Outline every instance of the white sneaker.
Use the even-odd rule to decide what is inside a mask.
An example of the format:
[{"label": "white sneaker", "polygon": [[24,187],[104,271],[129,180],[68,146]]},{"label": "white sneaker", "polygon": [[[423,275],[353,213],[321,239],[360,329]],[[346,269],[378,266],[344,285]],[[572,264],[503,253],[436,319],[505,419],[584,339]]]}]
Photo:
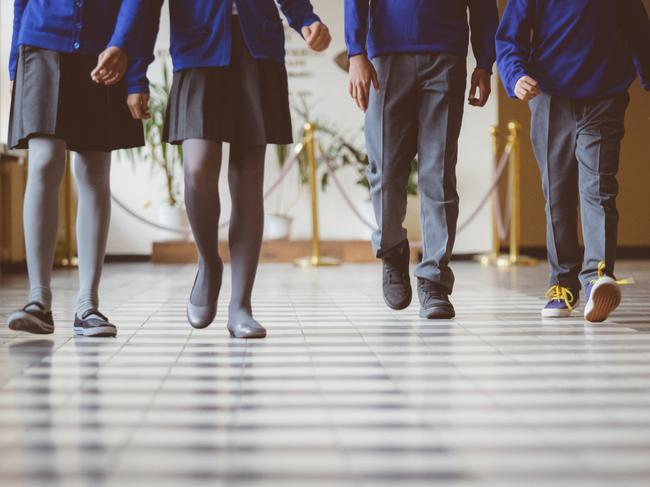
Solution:
[{"label": "white sneaker", "polygon": [[594,322],[604,322],[614,310],[620,305],[622,297],[620,287],[616,280],[608,276],[603,276],[594,281],[587,286],[586,293],[587,301],[584,312],[584,316],[587,321]]}]

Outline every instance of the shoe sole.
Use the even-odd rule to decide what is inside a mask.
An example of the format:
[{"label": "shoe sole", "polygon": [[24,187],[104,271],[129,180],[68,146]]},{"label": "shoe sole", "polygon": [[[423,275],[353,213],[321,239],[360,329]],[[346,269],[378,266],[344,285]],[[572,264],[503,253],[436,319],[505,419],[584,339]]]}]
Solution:
[{"label": "shoe sole", "polygon": [[575,316],[575,310],[578,306],[580,302],[576,302],[574,306],[574,310],[573,311],[566,309],[542,309],[541,313],[542,317],[547,318],[570,318]]},{"label": "shoe sole", "polygon": [[12,315],[9,320],[8,327],[14,331],[19,331],[42,335],[47,334],[52,334],[54,331],[54,326],[39,319],[25,312],[17,312]]},{"label": "shoe sole", "polygon": [[236,335],[233,331],[229,329],[229,333],[231,338],[244,339],[261,339],[266,337],[267,336],[267,332],[265,331],[261,332],[257,332],[245,335],[239,335],[241,336]]},{"label": "shoe sole", "polygon": [[413,296],[412,291],[412,289],[409,293],[407,300],[406,298],[404,302],[404,303],[397,305],[390,303],[386,298],[386,296],[384,296],[384,301],[387,306],[391,309],[396,311],[400,311],[405,309],[409,307],[412,301]]},{"label": "shoe sole", "polygon": [[564,310],[542,310],[541,315],[545,318],[555,318],[559,319],[564,318],[570,318],[574,316],[574,314],[572,311]]},{"label": "shoe sole", "polygon": [[592,289],[590,299],[585,310],[584,318],[588,321],[598,323],[605,321],[620,304],[622,298],[620,290],[617,284],[613,280],[610,282],[604,282],[600,285],[596,284]]},{"label": "shoe sole", "polygon": [[421,309],[419,313],[420,318],[429,319],[453,319],[455,316],[455,311],[453,308],[445,307],[437,307],[424,310],[426,309]]},{"label": "shoe sole", "polygon": [[106,326],[100,326],[90,329],[86,329],[79,327],[74,327],[75,335],[89,337],[97,337],[95,338],[104,337],[116,337],[117,331],[114,327]]}]

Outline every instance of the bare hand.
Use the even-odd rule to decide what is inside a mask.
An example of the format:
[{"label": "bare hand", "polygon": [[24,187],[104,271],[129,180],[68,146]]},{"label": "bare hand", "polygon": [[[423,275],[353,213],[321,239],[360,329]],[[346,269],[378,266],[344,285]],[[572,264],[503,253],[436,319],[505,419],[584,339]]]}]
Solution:
[{"label": "bare hand", "polygon": [[539,86],[536,80],[528,76],[523,76],[517,81],[515,88],[515,95],[521,100],[526,102],[531,100],[537,96],[541,93]]},{"label": "bare hand", "polygon": [[379,91],[379,84],[376,71],[374,67],[365,54],[350,57],[350,66],[349,93],[360,109],[365,112],[368,107],[371,85],[377,91]]},{"label": "bare hand", "polygon": [[331,40],[331,36],[328,27],[320,22],[314,22],[313,24],[302,28],[302,33],[309,48],[317,52],[321,52],[329,47]]},{"label": "bare hand", "polygon": [[10,93],[13,94],[14,83],[13,79],[11,82],[10,80]]},{"label": "bare hand", "polygon": [[[484,107],[489,99],[491,92],[491,74],[488,70],[476,68],[474,71],[471,78],[471,86],[468,100],[470,105],[476,107]],[[477,98],[477,90],[479,94]]]},{"label": "bare hand", "polygon": [[148,106],[150,94],[146,93],[137,93],[128,95],[127,100],[127,104],[133,118],[139,120],[149,119],[151,115],[150,115]]},{"label": "bare hand", "polygon": [[108,85],[113,85],[119,82],[125,75],[128,65],[128,57],[124,51],[117,47],[108,47],[98,56],[98,64],[91,74],[91,78],[97,83]]}]

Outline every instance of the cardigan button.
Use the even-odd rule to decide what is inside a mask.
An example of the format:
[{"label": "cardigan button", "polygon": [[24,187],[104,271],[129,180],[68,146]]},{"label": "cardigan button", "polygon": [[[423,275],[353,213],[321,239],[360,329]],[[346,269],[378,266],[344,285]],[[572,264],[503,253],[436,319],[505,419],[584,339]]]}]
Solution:
[{"label": "cardigan button", "polygon": [[79,42],[75,42],[73,45],[73,47],[75,50],[79,50],[80,46],[80,43]]}]

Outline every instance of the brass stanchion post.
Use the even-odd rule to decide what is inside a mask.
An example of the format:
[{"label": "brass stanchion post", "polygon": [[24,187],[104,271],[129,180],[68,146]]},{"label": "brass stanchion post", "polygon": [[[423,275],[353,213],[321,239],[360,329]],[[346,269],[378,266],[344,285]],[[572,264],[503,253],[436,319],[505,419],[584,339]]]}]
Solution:
[{"label": "brass stanchion post", "polygon": [[315,127],[312,123],[307,123],[304,128],[305,132],[305,147],[307,155],[309,168],[309,181],[311,197],[312,237],[312,246],[311,255],[306,257],[300,258],[295,261],[295,265],[303,267],[313,267],[336,266],[341,263],[336,259],[320,255],[319,215],[318,206],[318,193],[317,170],[315,135]]},{"label": "brass stanchion post", "polygon": [[[492,195],[493,205],[493,225],[492,252],[490,253],[477,256],[476,259],[482,266],[495,265],[504,257],[501,253],[501,239],[498,221],[502,217],[498,212],[499,194],[497,190]],[[498,126],[495,125],[490,127],[490,133],[494,158],[494,164],[495,176],[499,161],[499,142],[500,130]]]},{"label": "brass stanchion post", "polygon": [[511,218],[510,229],[510,247],[508,256],[499,260],[498,264],[505,267],[510,265],[519,266],[527,266],[539,264],[538,260],[520,255],[521,227],[521,142],[520,138],[521,126],[518,122],[512,121],[508,124],[509,134],[508,139],[511,149],[509,173],[509,191]]}]

